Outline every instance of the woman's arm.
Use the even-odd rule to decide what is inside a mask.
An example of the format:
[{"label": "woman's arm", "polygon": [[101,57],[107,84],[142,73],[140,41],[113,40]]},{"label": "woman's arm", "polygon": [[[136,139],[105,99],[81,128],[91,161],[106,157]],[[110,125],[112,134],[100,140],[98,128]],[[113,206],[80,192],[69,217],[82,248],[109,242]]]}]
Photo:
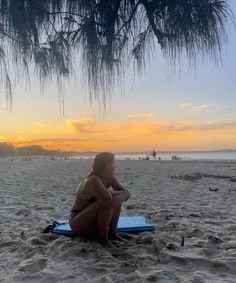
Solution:
[{"label": "woman's arm", "polygon": [[122,202],[126,201],[130,198],[130,194],[126,189],[125,191],[121,191],[111,192],[112,193],[112,197],[111,206],[114,207],[121,204]]},{"label": "woman's arm", "polygon": [[114,191],[111,191],[113,197],[114,196],[119,196],[123,194],[124,194],[128,197],[125,200],[125,201],[129,199],[130,198],[130,194],[129,191],[124,188],[119,182],[117,178],[113,175],[111,181],[111,187],[112,187]]},{"label": "woman's arm", "polygon": [[111,196],[116,196],[122,194],[123,192],[124,191],[119,191],[109,190],[109,192],[113,195]]},{"label": "woman's arm", "polygon": [[94,177],[90,179],[93,184],[93,192],[96,197],[101,204],[105,207],[110,208],[108,209],[113,208],[115,207],[124,201],[128,200],[130,197],[130,195],[128,191],[126,190],[120,192],[116,192],[119,193],[114,195],[109,191],[107,190],[103,184],[97,177]]},{"label": "woman's arm", "polygon": [[116,191],[126,191],[124,188],[119,182],[115,176],[112,176],[111,183],[111,187]]}]

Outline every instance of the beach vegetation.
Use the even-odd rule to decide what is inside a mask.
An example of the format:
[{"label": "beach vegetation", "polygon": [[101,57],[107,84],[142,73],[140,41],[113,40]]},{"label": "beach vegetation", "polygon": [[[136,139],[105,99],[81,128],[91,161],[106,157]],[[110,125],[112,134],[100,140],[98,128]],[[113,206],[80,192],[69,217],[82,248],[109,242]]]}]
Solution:
[{"label": "beach vegetation", "polygon": [[70,156],[74,153],[70,151],[66,151],[54,150],[46,149],[39,145],[34,145],[19,147],[15,147],[10,143],[4,142],[0,142],[0,157],[19,156],[51,156],[51,157],[55,156],[62,157],[66,156]]}]

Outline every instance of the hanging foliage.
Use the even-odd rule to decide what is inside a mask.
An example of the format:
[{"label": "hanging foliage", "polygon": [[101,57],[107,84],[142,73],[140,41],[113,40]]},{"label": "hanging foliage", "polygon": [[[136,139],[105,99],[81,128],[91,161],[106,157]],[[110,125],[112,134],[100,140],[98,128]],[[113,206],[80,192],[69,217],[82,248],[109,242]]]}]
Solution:
[{"label": "hanging foliage", "polygon": [[186,57],[190,60],[194,60],[200,55],[215,58],[220,56],[222,47],[227,40],[227,33],[229,22],[234,18],[227,0],[95,0],[91,1],[85,0],[49,0],[45,1],[39,0],[0,0],[0,85],[5,87],[8,103],[11,108],[12,100],[11,73],[8,68],[7,60],[13,60],[14,65],[20,70],[24,70],[25,79],[28,77],[28,66],[35,66],[40,82],[50,81],[55,77],[60,82],[75,72],[73,67],[74,57],[78,53],[82,61],[81,66],[86,83],[90,91],[90,99],[96,98],[105,105],[117,80],[121,79],[128,65],[133,61],[138,72],[142,73],[145,69],[146,64],[155,52],[156,48],[160,46],[165,58],[173,63],[182,56]]}]

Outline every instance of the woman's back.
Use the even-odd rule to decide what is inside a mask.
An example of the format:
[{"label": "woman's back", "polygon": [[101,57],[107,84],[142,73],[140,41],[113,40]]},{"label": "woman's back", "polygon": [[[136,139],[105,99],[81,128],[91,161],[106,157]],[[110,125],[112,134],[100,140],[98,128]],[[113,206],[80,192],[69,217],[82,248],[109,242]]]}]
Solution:
[{"label": "woman's back", "polygon": [[90,204],[90,203],[95,201],[96,199],[92,191],[93,187],[93,185],[91,181],[91,178],[94,176],[89,176],[82,180],[78,186],[75,192],[75,195],[72,207],[72,210],[76,210],[80,211],[81,210]]}]

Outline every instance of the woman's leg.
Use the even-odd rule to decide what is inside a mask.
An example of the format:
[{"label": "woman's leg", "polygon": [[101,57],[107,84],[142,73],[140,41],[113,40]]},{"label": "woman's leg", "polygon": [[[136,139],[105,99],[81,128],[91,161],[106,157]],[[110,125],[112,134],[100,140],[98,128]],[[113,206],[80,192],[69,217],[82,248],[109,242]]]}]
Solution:
[{"label": "woman's leg", "polygon": [[127,240],[123,238],[119,235],[118,236],[117,230],[117,226],[120,214],[121,208],[121,204],[115,208],[110,222],[108,235],[109,239],[112,239],[120,241],[127,242]]},{"label": "woman's leg", "polygon": [[82,235],[84,235],[92,233],[96,233],[98,236],[100,242],[106,242],[108,239],[108,232],[109,224],[110,224],[113,213],[113,209],[108,209],[104,207],[97,201],[85,208],[75,216],[73,217],[70,216],[69,221],[70,226],[73,231],[78,233]]},{"label": "woman's leg", "polygon": [[97,202],[94,202],[85,208],[76,215],[74,216],[71,214],[69,218],[69,222],[70,226],[73,231],[82,235],[88,234],[92,232],[96,231],[97,220],[97,216],[99,207],[99,202],[95,201]]},{"label": "woman's leg", "polygon": [[109,235],[115,235],[116,233],[117,226],[120,214],[121,208],[121,204],[114,209],[112,217],[110,222],[109,229]]},{"label": "woman's leg", "polygon": [[98,208],[97,223],[97,229],[99,240],[100,242],[104,242],[104,243],[108,241],[108,233],[109,225],[111,221],[114,211],[114,209],[108,209],[100,205],[99,210]]}]

